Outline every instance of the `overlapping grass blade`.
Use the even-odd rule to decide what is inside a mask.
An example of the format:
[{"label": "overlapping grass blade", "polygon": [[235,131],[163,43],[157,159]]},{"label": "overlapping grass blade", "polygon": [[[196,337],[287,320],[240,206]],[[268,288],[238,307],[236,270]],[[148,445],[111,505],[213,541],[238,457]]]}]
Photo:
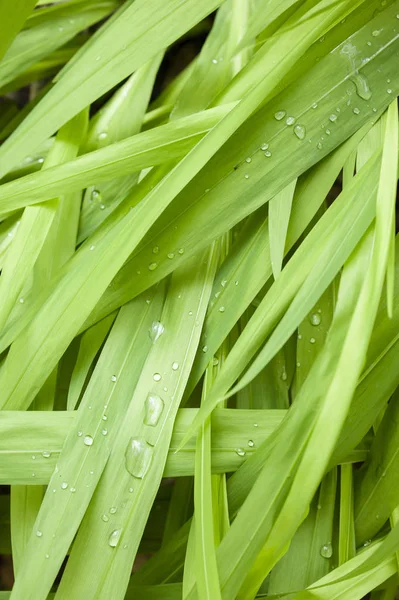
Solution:
[{"label": "overlapping grass blade", "polygon": [[108,0],[95,3],[89,1],[56,6],[52,9],[45,9],[35,13],[34,17],[27,23],[31,26],[18,34],[0,63],[0,87],[4,87],[27,69],[66,43],[79,33],[105,17],[119,5],[116,0]]},{"label": "overlapping grass blade", "polygon": [[[65,70],[55,85],[29,115],[2,147],[0,151],[1,175],[5,174],[12,166],[52,134],[67,121],[138,68],[196,24],[220,4],[220,0],[205,0],[199,4],[191,0],[182,4],[177,0],[153,2],[149,4],[142,0],[126,4],[113,20],[106,23],[100,31],[74,61],[73,66]],[[136,22],[134,29],[130,25],[132,21]]]}]

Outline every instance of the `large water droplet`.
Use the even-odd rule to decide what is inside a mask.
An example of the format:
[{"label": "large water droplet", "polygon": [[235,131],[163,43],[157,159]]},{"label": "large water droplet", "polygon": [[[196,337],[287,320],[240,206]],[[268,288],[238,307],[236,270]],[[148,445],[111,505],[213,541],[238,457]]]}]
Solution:
[{"label": "large water droplet", "polygon": [[241,457],[244,457],[246,454],[245,450],[244,450],[241,448],[237,448],[236,450],[236,454]]},{"label": "large water droplet", "polygon": [[144,424],[150,426],[154,427],[158,424],[159,420],[164,408],[164,403],[161,397],[153,393],[149,393],[146,399],[145,404],[145,409]]},{"label": "large water droplet", "polygon": [[316,313],[313,313],[310,317],[310,322],[313,326],[317,326],[320,325],[321,321],[321,317],[320,314]]},{"label": "large water droplet", "polygon": [[159,381],[161,380],[161,375],[158,373],[154,373],[153,377],[154,381],[158,382]]},{"label": "large water droplet", "polygon": [[286,120],[286,124],[289,126],[292,126],[295,122],[295,118],[293,116],[289,116]]},{"label": "large water droplet", "polygon": [[150,271],[154,271],[157,267],[158,266],[156,262],[154,262],[149,264],[148,268]]},{"label": "large water droplet", "polygon": [[91,446],[93,444],[93,440],[92,436],[88,435],[86,435],[83,440],[85,445],[87,446]]},{"label": "large water droplet", "polygon": [[281,120],[285,117],[286,113],[285,111],[281,110],[279,111],[277,111],[274,116],[276,120],[280,121]]},{"label": "large water droplet", "polygon": [[176,362],[173,362],[172,365],[172,370],[176,371],[177,369],[178,371],[179,366],[180,365]]},{"label": "large water droplet", "polygon": [[294,126],[294,132],[297,137],[302,140],[306,137],[306,131],[305,126],[298,124]]},{"label": "large water droplet", "polygon": [[143,438],[132,438],[127,447],[125,454],[125,465],[128,472],[136,478],[141,479],[145,476],[151,464],[153,453],[153,449]]},{"label": "large water droplet", "polygon": [[321,546],[320,551],[320,555],[324,558],[331,558],[333,553],[333,551],[332,544],[329,542]]},{"label": "large water droplet", "polygon": [[43,451],[42,454],[43,457],[46,458],[50,458],[51,456],[51,452],[49,451]]},{"label": "large water droplet", "polygon": [[39,530],[36,531],[36,536],[38,537],[42,537],[43,533],[42,535],[42,532]]},{"label": "large water droplet", "polygon": [[122,531],[121,529],[117,529],[113,531],[112,532],[109,537],[108,542],[109,546],[114,547],[116,547],[118,544],[119,543]]},{"label": "large water droplet", "polygon": [[356,91],[359,97],[365,100],[369,100],[372,96],[372,93],[369,87],[368,82],[365,76],[357,71],[356,71],[351,78],[356,88]]},{"label": "large water droplet", "polygon": [[149,336],[153,343],[155,343],[164,332],[164,327],[162,323],[158,321],[154,321],[151,326],[149,330]]}]

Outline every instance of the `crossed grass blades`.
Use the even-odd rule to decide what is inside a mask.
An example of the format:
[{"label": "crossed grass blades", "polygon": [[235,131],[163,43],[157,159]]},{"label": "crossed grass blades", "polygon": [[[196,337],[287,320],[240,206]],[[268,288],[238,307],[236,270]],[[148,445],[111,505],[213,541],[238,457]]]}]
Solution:
[{"label": "crossed grass blades", "polygon": [[282,598],[293,600],[395,600],[398,591],[399,547],[399,246],[396,242],[396,195],[398,174],[399,0],[68,0],[62,1],[0,0],[0,449],[1,599],[22,600],[195,600]]}]

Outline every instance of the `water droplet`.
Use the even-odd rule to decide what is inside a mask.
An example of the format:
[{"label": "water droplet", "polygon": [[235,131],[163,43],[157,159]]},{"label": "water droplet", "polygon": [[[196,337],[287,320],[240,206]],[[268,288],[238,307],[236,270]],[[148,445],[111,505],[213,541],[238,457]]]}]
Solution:
[{"label": "water droplet", "polygon": [[263,143],[261,146],[261,150],[265,151],[266,150],[269,148],[269,144],[267,143]]},{"label": "water droplet", "polygon": [[387,91],[388,94],[391,94],[392,93],[392,89],[388,88]]},{"label": "water droplet", "polygon": [[175,255],[173,254],[175,253],[170,252],[172,253],[168,253],[167,255],[168,259],[173,259]]},{"label": "water droplet", "polygon": [[287,374],[285,370],[284,370],[281,375],[281,379],[284,381],[288,380],[287,379]]},{"label": "water droplet", "polygon": [[326,134],[329,135],[331,134],[331,132],[327,127],[326,132]]},{"label": "water droplet", "polygon": [[247,174],[245,174],[244,177],[245,179],[249,179],[249,175]]},{"label": "water droplet", "polygon": [[172,365],[172,370],[176,371],[177,369],[178,371],[179,366],[180,365],[176,362],[173,362]]},{"label": "water droplet", "polygon": [[296,126],[295,124],[294,131],[295,135],[301,140],[303,140],[306,136],[306,131],[305,126],[298,124]]},{"label": "water droplet", "polygon": [[237,448],[236,450],[236,454],[241,457],[244,457],[246,454],[245,450],[244,450],[241,448]]},{"label": "water droplet", "polygon": [[237,287],[239,282],[237,280],[236,279],[235,284]]},{"label": "water droplet", "polygon": [[49,451],[43,451],[42,454],[43,457],[46,458],[50,458],[51,456],[51,452]]},{"label": "water droplet", "polygon": [[159,373],[155,373],[153,376],[154,381],[158,381],[157,382],[161,380],[161,375]]},{"label": "water droplet", "polygon": [[254,423],[254,427],[258,427],[258,423]]},{"label": "water droplet", "polygon": [[253,448],[255,444],[253,440],[248,440],[248,446],[252,448]]},{"label": "water droplet", "polygon": [[47,559],[49,559],[49,555],[50,556],[47,552],[45,555],[46,560]]},{"label": "water droplet", "polygon": [[311,337],[310,339],[310,343],[313,344],[314,344],[316,340],[314,339],[316,338]]},{"label": "water droplet", "polygon": [[68,488],[68,483],[66,482],[62,482],[61,485],[61,489],[63,489],[64,490]]},{"label": "water droplet", "polygon": [[106,421],[108,417],[105,415],[103,415],[102,418],[102,420]]},{"label": "water droplet", "polygon": [[372,97],[372,93],[369,87],[368,82],[365,76],[357,71],[356,70],[351,78],[356,88],[357,95],[364,100],[368,100]]},{"label": "water droplet", "polygon": [[64,27],[60,26],[58,27],[58,31],[62,32],[64,29]]},{"label": "water droplet", "polygon": [[105,514],[102,515],[102,519],[104,522],[108,522],[109,521],[109,517]]},{"label": "water droplet", "polygon": [[292,126],[295,122],[296,119],[292,116],[290,116],[286,119],[286,123],[288,126]]},{"label": "water droplet", "polygon": [[153,254],[158,254],[159,252],[159,248],[158,246],[154,246],[153,251],[152,249]]},{"label": "water droplet", "polygon": [[116,529],[118,530],[114,530],[110,535],[108,541],[109,546],[114,547],[116,547],[118,544],[119,543],[122,531],[121,529]]},{"label": "water droplet", "polygon": [[202,350],[205,354],[208,350],[208,346],[205,345],[202,347]]},{"label": "water droplet", "polygon": [[214,357],[212,361],[213,366],[217,366],[219,363],[219,359],[216,357]]},{"label": "water droplet", "polygon": [[20,299],[19,297],[19,301],[22,305],[23,304],[25,300],[24,299],[22,296]]},{"label": "water droplet", "polygon": [[318,104],[315,102],[313,102],[311,106],[314,110],[315,109],[318,107]]},{"label": "water droplet", "polygon": [[104,204],[100,204],[100,210],[104,210],[105,209],[105,205]]},{"label": "water droplet", "polygon": [[266,158],[267,157],[268,158],[272,156],[272,155],[271,151],[267,150],[264,154]]},{"label": "water droplet", "polygon": [[43,533],[42,535],[42,532],[39,530],[36,531],[36,536],[38,537],[42,537]]},{"label": "water droplet", "polygon": [[115,514],[117,511],[117,507],[111,507],[109,511],[111,515],[112,514]]},{"label": "water droplet", "polygon": [[145,407],[144,424],[150,426],[154,427],[158,424],[159,420],[164,408],[164,403],[161,397],[153,393],[149,393],[146,399],[145,403]]},{"label": "water droplet", "polygon": [[378,514],[377,513],[375,517],[378,521],[380,519],[380,515]]},{"label": "water droplet", "polygon": [[367,540],[366,540],[363,545],[365,547],[369,546],[371,543],[371,539]]},{"label": "water droplet", "polygon": [[132,438],[127,447],[125,454],[125,465],[128,472],[135,478],[142,479],[147,472],[152,462],[153,450],[151,446],[142,438]]},{"label": "water droplet", "polygon": [[322,145],[321,142],[318,142],[317,145],[317,149],[321,150],[322,149]]},{"label": "water droplet", "polygon": [[91,250],[89,251],[93,251],[95,248],[94,244],[93,246],[92,244],[89,249]]},{"label": "water droplet", "polygon": [[251,163],[252,160],[251,157],[248,157],[245,159],[247,163]]},{"label": "water droplet", "polygon": [[380,32],[381,34],[382,29],[378,30],[373,30],[372,32],[372,36],[375,37],[379,36]]},{"label": "water droplet", "polygon": [[149,336],[152,342],[155,343],[164,332],[164,327],[162,323],[158,321],[154,321],[151,325],[150,329],[149,330]]},{"label": "water droplet", "polygon": [[78,437],[80,437],[84,434],[83,433],[82,431],[78,431],[77,433]]},{"label": "water droplet", "polygon": [[109,135],[105,132],[101,132],[100,134],[99,132],[98,139],[101,140],[105,140],[108,136]]},{"label": "water droplet", "polygon": [[353,113],[357,115],[360,114],[360,109],[356,107],[354,108],[353,109]]},{"label": "water droplet", "polygon": [[185,254],[184,253],[184,249],[183,248],[179,248],[178,253],[181,255]]},{"label": "water droplet", "polygon": [[285,111],[281,110],[279,111],[277,111],[274,116],[276,120],[280,121],[285,117],[286,113]]},{"label": "water droplet", "polygon": [[218,60],[216,59],[212,59],[212,63],[215,64],[219,63],[218,62]]},{"label": "water droplet", "polygon": [[85,445],[87,446],[91,446],[93,444],[93,440],[92,436],[88,435],[86,435],[83,440]]},{"label": "water droplet", "polygon": [[114,375],[111,376],[111,381],[114,382],[118,381],[117,380],[117,377]]},{"label": "water droplet", "polygon": [[102,431],[102,435],[105,436],[106,436],[108,432],[107,429],[104,428]]},{"label": "water droplet", "polygon": [[321,321],[321,317],[320,314],[316,313],[313,313],[310,317],[310,322],[313,326],[317,326],[320,325]]},{"label": "water droplet", "polygon": [[333,551],[332,544],[329,542],[321,546],[320,551],[320,555],[324,558],[331,558],[333,553]]},{"label": "water droplet", "polygon": [[332,113],[329,118],[329,119],[331,122],[335,122],[337,119],[337,115],[334,113]]},{"label": "water droplet", "polygon": [[129,489],[129,493],[133,493],[133,489],[131,486]]},{"label": "water droplet", "polygon": [[301,365],[300,361],[299,363],[298,361],[296,364],[297,367],[300,367]]},{"label": "water droplet", "polygon": [[155,262],[149,264],[148,268],[150,271],[154,271],[157,267],[159,265]]},{"label": "water droplet", "polygon": [[70,490],[71,493],[75,493],[76,492],[76,488],[75,487],[71,487]]},{"label": "water droplet", "polygon": [[35,460],[36,458],[36,456],[34,455],[32,455],[32,460]]},{"label": "water droplet", "polygon": [[225,307],[223,306],[222,306],[218,309],[220,310],[218,311],[223,313],[225,311]]}]

